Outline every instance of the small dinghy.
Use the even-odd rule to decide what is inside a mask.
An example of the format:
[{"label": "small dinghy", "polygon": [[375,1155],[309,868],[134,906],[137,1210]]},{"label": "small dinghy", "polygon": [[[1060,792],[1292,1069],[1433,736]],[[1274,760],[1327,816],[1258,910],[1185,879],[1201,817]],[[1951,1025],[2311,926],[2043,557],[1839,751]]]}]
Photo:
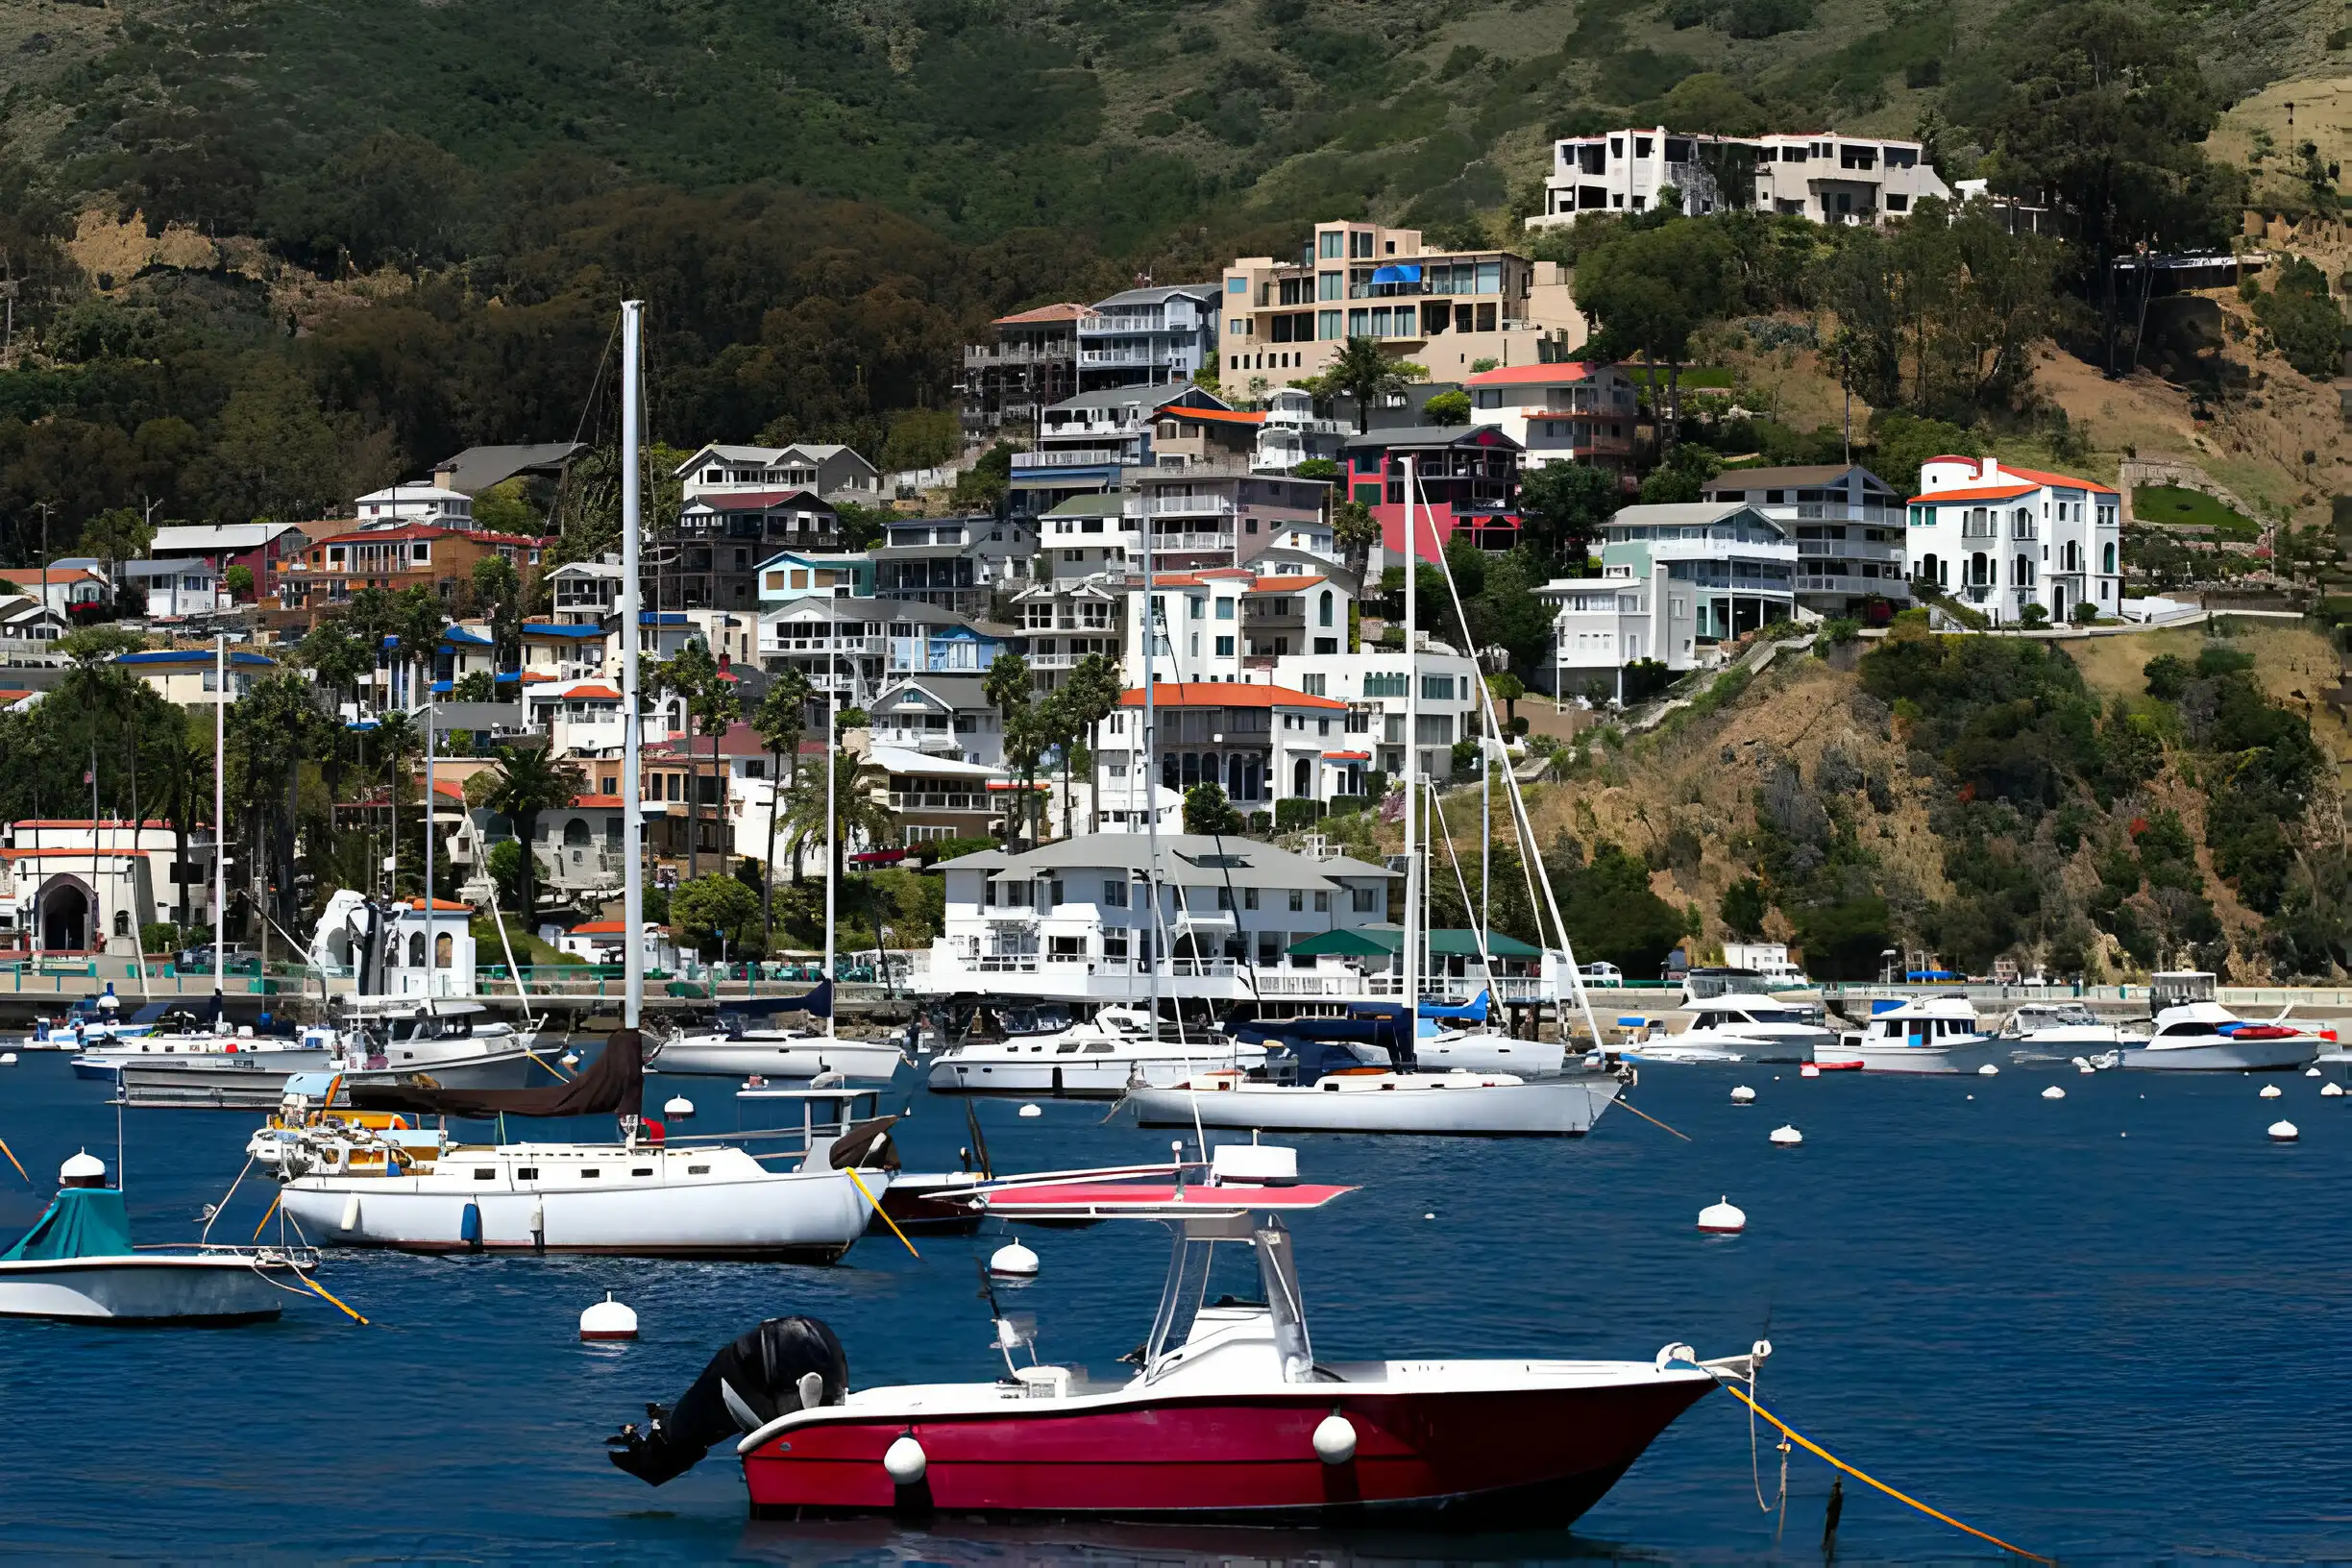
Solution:
[{"label": "small dinghy", "polygon": [[288,1294],[303,1292],[298,1271],[303,1261],[287,1250],[199,1246],[134,1249],[122,1190],[107,1186],[105,1163],[84,1152],[67,1160],[60,1170],[61,1190],[32,1230],[0,1256],[0,1316],[141,1325],[225,1326],[278,1318]]}]

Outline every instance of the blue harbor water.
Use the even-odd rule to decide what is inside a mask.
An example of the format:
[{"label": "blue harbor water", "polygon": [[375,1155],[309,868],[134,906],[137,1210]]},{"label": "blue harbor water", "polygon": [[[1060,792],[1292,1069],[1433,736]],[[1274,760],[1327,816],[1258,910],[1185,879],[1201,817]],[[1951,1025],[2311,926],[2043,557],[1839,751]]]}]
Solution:
[{"label": "blue harbor water", "polygon": [[[1653,1068],[1630,1098],[1690,1142],[1618,1112],[1580,1143],[1300,1138],[1303,1174],[1364,1189],[1294,1224],[1316,1349],[1337,1359],[1420,1354],[1649,1357],[1674,1339],[1718,1356],[1771,1338],[1763,1403],[1862,1469],[1998,1536],[2068,1561],[2352,1558],[2342,1340],[2352,1311],[2346,1219],[2352,1097],[2321,1099],[2318,1080],[2196,1078],[2005,1072],[1997,1079],[1903,1080],[1752,1069]],[[717,1347],[767,1314],[814,1312],[837,1328],[857,1384],[993,1375],[972,1261],[1000,1243],[987,1235],[922,1240],[919,1262],[884,1237],[831,1269],[600,1260],[439,1260],[331,1253],[323,1279],[375,1326],[299,1301],[277,1325],[213,1332],[121,1331],[0,1321],[4,1550],[47,1558],[942,1561],[1623,1557],[1654,1561],[1817,1560],[1830,1471],[1801,1454],[1791,1465],[1786,1520],[1759,1509],[1743,1409],[1720,1395],[1687,1412],[1573,1532],[1445,1539],[1205,1531],[748,1523],[739,1471],[723,1454],[658,1492],[609,1467],[599,1440],[650,1399],[674,1398]],[[1162,1232],[1141,1225],[1023,1234],[1044,1263],[1018,1305],[1038,1314],[1046,1358],[1107,1369],[1147,1328],[1165,1258]],[[192,1111],[129,1115],[130,1206],[141,1241],[186,1239],[236,1172],[253,1116]],[[37,1191],[0,1169],[0,1230],[12,1237],[39,1213],[58,1164],[84,1144],[113,1161],[116,1114],[58,1057],[29,1057],[0,1077],[0,1133],[35,1174]],[[1167,1143],[1089,1104],[1045,1102],[1036,1119],[1000,1101],[979,1108],[1000,1171],[1149,1159]],[[1849,1481],[1837,1544],[1843,1560],[1994,1560],[1995,1551]],[[910,1169],[951,1164],[968,1133],[957,1103],[919,1093],[901,1140]],[[609,1288],[639,1310],[645,1338],[625,1347],[578,1344],[576,1314]],[[687,1079],[701,1131],[735,1125],[728,1084]],[[1744,1237],[1702,1237],[1694,1216],[1724,1193],[1750,1214]],[[270,1189],[249,1179],[214,1237],[250,1236]],[[1770,1501],[1778,1465],[1767,1432],[1753,1460]],[[2299,1144],[2272,1145],[2264,1130],[2283,1115],[2302,1127]],[[1765,1135],[1787,1121],[1803,1146],[1775,1151]],[[1758,1089],[1751,1108],[1728,1103],[1735,1081]]]}]

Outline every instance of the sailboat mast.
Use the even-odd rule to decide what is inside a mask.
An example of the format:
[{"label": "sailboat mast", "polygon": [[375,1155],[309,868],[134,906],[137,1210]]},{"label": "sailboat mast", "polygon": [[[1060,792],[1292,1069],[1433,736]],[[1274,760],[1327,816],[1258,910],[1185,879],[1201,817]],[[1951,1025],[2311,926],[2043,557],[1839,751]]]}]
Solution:
[{"label": "sailboat mast", "polygon": [[215,694],[214,818],[215,848],[212,936],[214,982],[214,1030],[223,1026],[225,1001],[225,946],[227,901],[227,842],[225,809],[225,717],[230,698],[228,656],[225,632],[215,632],[216,689]]},{"label": "sailboat mast", "polygon": [[425,719],[426,735],[424,801],[422,814],[424,868],[422,908],[428,951],[425,980],[426,1011],[432,1014],[431,998],[435,992],[438,950],[435,926],[433,864],[435,797],[435,754],[433,683],[432,663],[428,663],[421,711]]},{"label": "sailboat mast", "polygon": [[1160,1027],[1161,915],[1158,878],[1156,719],[1154,674],[1158,623],[1156,609],[1153,545],[1154,519],[1147,508],[1139,518],[1142,561],[1141,620],[1143,649],[1142,749],[1136,766],[1141,771],[1146,812],[1147,860],[1145,870],[1145,893],[1151,919],[1139,935],[1150,944],[1148,972],[1151,1026],[1156,1040]]},{"label": "sailboat mast", "polygon": [[[645,971],[643,926],[644,902],[640,685],[641,629],[640,544],[641,516],[639,365],[642,301],[622,302],[621,523],[623,573],[618,602],[622,623],[622,681],[624,697],[624,880],[625,1028],[639,1028]],[[523,911],[527,925],[532,912]]]},{"label": "sailboat mast", "polygon": [[[838,599],[827,599],[827,734],[824,750],[826,786],[825,823],[825,879],[823,980],[830,983],[835,974],[837,875],[837,824],[835,747],[839,744],[838,729],[839,702]],[[834,1038],[837,1007],[828,1007],[825,1017],[826,1037]],[[887,957],[878,947],[877,968],[887,972]]]},{"label": "sailboat mast", "polygon": [[1418,726],[1419,707],[1415,628],[1417,604],[1416,502],[1418,491],[1413,456],[1403,456],[1405,476],[1404,603],[1406,667],[1405,764],[1403,819],[1405,872],[1404,921],[1400,950],[1401,977],[1406,1012],[1405,1049],[1409,1052],[1417,1036],[1418,968],[1414,933],[1419,877],[1415,849],[1418,785]]}]

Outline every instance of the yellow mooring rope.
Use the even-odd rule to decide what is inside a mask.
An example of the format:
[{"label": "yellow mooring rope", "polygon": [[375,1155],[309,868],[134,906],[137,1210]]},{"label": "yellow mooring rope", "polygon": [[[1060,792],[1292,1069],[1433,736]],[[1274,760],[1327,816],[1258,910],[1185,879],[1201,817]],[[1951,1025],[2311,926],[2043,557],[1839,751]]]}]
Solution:
[{"label": "yellow mooring rope", "polygon": [[859,1177],[854,1167],[843,1167],[853,1183],[866,1197],[874,1213],[879,1216],[911,1254],[919,1260],[919,1254],[905,1235],[881,1206]]},{"label": "yellow mooring rope", "polygon": [[1872,1477],[1829,1453],[1760,1406],[1733,1382],[1718,1377],[1721,1385],[1791,1440],[1844,1473],[1908,1506],[1964,1532],[1986,1541],[2005,1551],[2036,1563],[2054,1564],[2055,1559],[2032,1553],[1949,1516]]}]

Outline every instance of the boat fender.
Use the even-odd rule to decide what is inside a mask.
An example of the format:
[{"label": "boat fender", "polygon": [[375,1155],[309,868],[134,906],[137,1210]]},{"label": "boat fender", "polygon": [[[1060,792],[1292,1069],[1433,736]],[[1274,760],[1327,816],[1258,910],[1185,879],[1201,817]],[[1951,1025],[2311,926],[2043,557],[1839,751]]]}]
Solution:
[{"label": "boat fender", "polygon": [[919,1442],[910,1431],[895,1438],[885,1453],[883,1463],[886,1472],[896,1486],[906,1487],[921,1484],[927,1473],[927,1455]]},{"label": "boat fender", "polygon": [[1335,1466],[1347,1463],[1355,1457],[1358,1444],[1358,1434],[1352,1423],[1335,1409],[1317,1424],[1312,1434],[1312,1445],[1319,1459],[1327,1465]]},{"label": "boat fender", "polygon": [[361,1202],[358,1194],[353,1193],[348,1197],[340,1217],[339,1230],[346,1233],[355,1232],[359,1228],[361,1213]]},{"label": "boat fender", "polygon": [[545,1212],[543,1200],[534,1200],[529,1214],[529,1227],[535,1250],[544,1252],[546,1243],[545,1237]]},{"label": "boat fender", "polygon": [[479,1205],[469,1201],[463,1208],[460,1220],[460,1239],[470,1250],[480,1251],[483,1245],[482,1222]]}]

